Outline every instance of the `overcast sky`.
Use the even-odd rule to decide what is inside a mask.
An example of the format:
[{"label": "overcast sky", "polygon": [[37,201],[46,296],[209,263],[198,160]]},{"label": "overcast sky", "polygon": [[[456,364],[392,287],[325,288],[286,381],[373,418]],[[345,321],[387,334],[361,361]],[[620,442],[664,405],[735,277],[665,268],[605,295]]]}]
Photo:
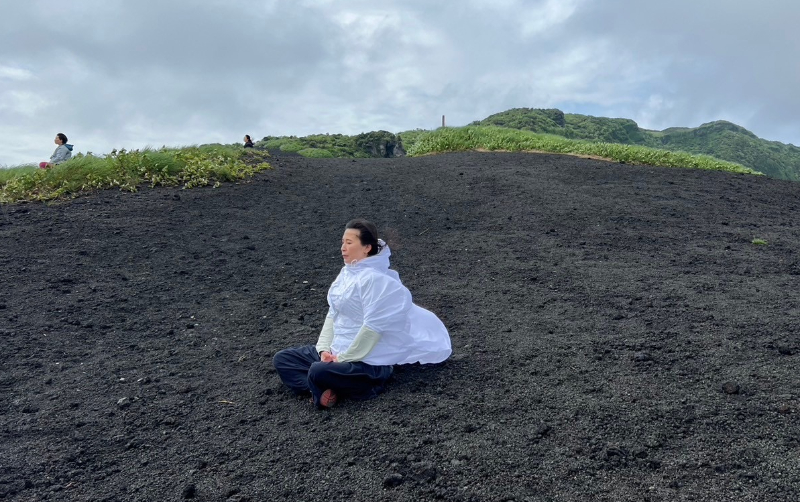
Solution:
[{"label": "overcast sky", "polygon": [[0,167],[47,160],[54,149],[53,138],[58,131],[67,134],[76,151],[104,154],[115,148],[175,146],[213,142],[234,143],[247,134],[259,139],[266,135],[351,134],[379,130],[435,129],[445,114],[448,125],[459,126],[514,107],[557,108],[569,113],[631,118],[647,129],[697,125],[722,118],[744,126],[762,138],[800,145],[800,3],[795,0],[463,0],[251,0],[243,3],[226,0],[80,0],[72,1],[0,0]]}]

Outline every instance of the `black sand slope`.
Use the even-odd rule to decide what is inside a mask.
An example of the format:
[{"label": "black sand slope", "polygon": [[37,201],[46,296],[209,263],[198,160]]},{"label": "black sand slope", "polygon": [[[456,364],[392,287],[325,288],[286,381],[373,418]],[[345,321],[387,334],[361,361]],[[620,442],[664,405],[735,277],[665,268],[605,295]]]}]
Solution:
[{"label": "black sand slope", "polygon": [[[136,195],[109,191],[54,205],[28,204],[0,207],[0,499],[18,501],[270,501],[274,500],[637,501],[787,501],[800,499],[800,257],[800,185],[768,178],[689,170],[628,166],[566,156],[464,153],[413,159],[319,160],[285,157],[251,183],[196,190],[144,189]],[[392,240],[394,265],[419,304],[437,313],[451,331],[455,355],[441,366],[400,366],[382,398],[319,411],[282,389],[270,360],[283,347],[314,342],[326,310],[325,293],[340,267],[338,247],[345,221],[356,216],[371,218]]]}]

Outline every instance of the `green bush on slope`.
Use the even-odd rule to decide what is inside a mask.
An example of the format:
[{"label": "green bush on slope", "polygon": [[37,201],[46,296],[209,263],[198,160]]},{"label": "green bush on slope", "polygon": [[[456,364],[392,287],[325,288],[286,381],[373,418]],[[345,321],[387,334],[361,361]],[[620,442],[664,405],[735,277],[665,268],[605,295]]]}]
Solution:
[{"label": "green bush on slope", "polygon": [[442,128],[419,137],[408,153],[412,156],[429,154],[482,149],[493,151],[499,150],[516,152],[527,151],[541,151],[602,157],[620,162],[668,167],[682,167],[717,170],[751,174],[761,174],[753,170],[737,164],[720,160],[709,156],[701,156],[655,149],[640,146],[609,143],[592,143],[568,139],[553,135],[536,134],[531,132],[492,126],[468,126],[460,128]]},{"label": "green bush on slope", "polygon": [[598,117],[576,114],[566,114],[556,109],[516,108],[492,115],[471,125],[493,125],[595,142],[606,142],[645,146],[673,151],[707,155],[742,165],[776,178],[791,180],[800,180],[800,147],[761,139],[751,132],[735,124],[724,121],[711,122],[694,128],[681,127],[669,128],[662,131],[653,131],[639,128],[635,122],[629,119]]},{"label": "green bush on slope", "polygon": [[398,135],[385,131],[374,131],[351,136],[336,134],[319,134],[302,137],[266,136],[257,145],[270,151],[295,152],[305,155],[301,151],[308,150],[307,155],[323,155],[320,150],[327,151],[332,157],[341,158],[364,158],[393,156],[398,153],[397,148],[398,144],[402,149],[402,141]]},{"label": "green bush on slope", "polygon": [[96,190],[116,187],[135,192],[141,184],[193,187],[209,185],[217,186],[222,182],[247,178],[260,171],[271,168],[267,161],[269,156],[267,152],[243,149],[239,146],[205,145],[175,149],[116,150],[103,157],[79,154],[69,161],[49,169],[34,169],[26,167],[8,169],[0,183],[0,202],[13,202],[27,200],[50,200],[67,195]]}]

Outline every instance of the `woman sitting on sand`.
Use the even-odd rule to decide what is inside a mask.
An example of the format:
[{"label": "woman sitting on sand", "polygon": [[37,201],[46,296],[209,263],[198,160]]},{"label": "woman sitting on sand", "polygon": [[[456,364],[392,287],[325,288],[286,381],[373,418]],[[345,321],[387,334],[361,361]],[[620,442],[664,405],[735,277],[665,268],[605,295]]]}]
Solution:
[{"label": "woman sitting on sand", "polygon": [[409,290],[401,283],[398,273],[389,269],[390,248],[378,236],[376,226],[362,218],[347,223],[342,239],[341,252],[345,264],[328,291],[329,310],[316,345],[310,345],[282,350],[274,356],[274,365],[282,381],[298,395],[311,391],[313,403],[319,407],[332,407],[339,397],[366,400],[377,396],[392,373],[394,364],[438,363],[447,359],[451,353],[450,339],[446,328],[436,315],[414,304]]},{"label": "woman sitting on sand", "polygon": [[55,138],[54,141],[57,146],[49,162],[41,162],[39,165],[40,168],[45,169],[50,168],[71,158],[71,153],[73,149],[73,145],[67,144],[68,139],[66,135],[62,133],[58,133]]}]

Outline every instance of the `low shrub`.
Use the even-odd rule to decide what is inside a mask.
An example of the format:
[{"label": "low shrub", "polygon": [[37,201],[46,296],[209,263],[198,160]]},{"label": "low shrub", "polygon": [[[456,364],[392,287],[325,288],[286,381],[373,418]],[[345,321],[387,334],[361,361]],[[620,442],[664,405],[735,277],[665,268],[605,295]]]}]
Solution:
[{"label": "low shrub", "polygon": [[306,145],[302,142],[295,140],[289,140],[281,143],[279,149],[283,152],[295,153],[301,150],[306,148]]},{"label": "low shrub", "polygon": [[705,155],[697,155],[650,148],[641,146],[611,143],[594,143],[578,140],[573,140],[558,136],[493,126],[468,126],[457,128],[442,128],[417,136],[411,148],[407,150],[410,157],[430,154],[481,149],[493,151],[537,151],[602,157],[610,160],[627,163],[666,167],[679,167],[705,169],[751,174],[762,174],[741,165],[721,160]]},{"label": "low shrub", "polygon": [[172,149],[115,150],[104,156],[78,154],[70,160],[49,169],[40,169],[27,166],[5,170],[0,181],[0,202],[43,201],[94,190],[114,188],[135,192],[141,184],[172,186],[181,185],[186,188],[210,185],[217,186],[222,182],[246,178],[271,167],[267,161],[269,153],[227,145],[204,145]]},{"label": "low shrub", "polygon": [[329,151],[325,149],[317,148],[305,148],[296,152],[303,157],[312,158],[334,158],[334,155]]}]

